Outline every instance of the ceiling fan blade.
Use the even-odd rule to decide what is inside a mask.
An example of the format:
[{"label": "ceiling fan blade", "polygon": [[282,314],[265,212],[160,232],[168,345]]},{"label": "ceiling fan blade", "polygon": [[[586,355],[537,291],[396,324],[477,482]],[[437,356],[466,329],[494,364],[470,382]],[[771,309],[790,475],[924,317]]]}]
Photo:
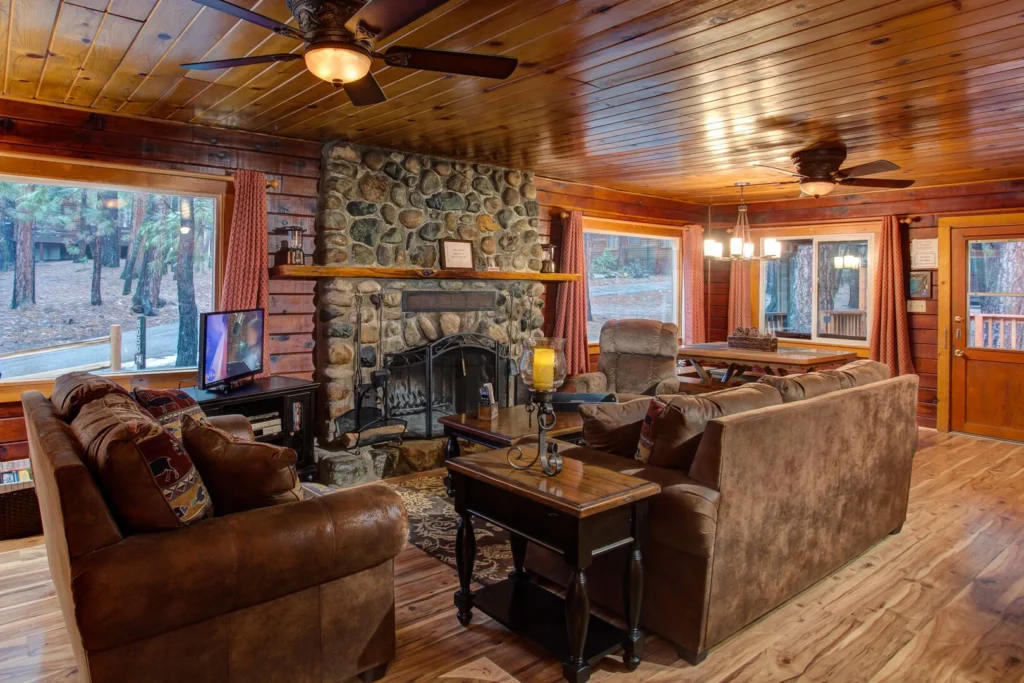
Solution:
[{"label": "ceiling fan blade", "polygon": [[801,180],[794,180],[792,181],[780,181],[760,183],[752,183],[745,186],[746,187],[773,186],[781,186],[785,185],[798,184]]},{"label": "ceiling fan blade", "polygon": [[181,64],[182,68],[193,70],[213,70],[267,63],[294,61],[304,59],[301,54],[290,53],[280,54],[266,55],[193,63]]},{"label": "ceiling fan blade", "polygon": [[801,174],[794,171],[780,168],[772,166],[761,164],[754,164],[755,167],[759,168],[763,168],[775,171],[796,177],[800,178],[803,177]]},{"label": "ceiling fan blade", "polygon": [[352,33],[358,36],[360,32],[359,27],[363,24],[366,33],[371,34],[372,38],[378,40],[409,24],[434,9],[444,4],[448,0],[369,0],[346,24],[346,28]]},{"label": "ceiling fan blade", "polygon": [[398,46],[379,56],[390,66],[497,79],[507,79],[518,67],[518,60],[514,58],[470,53],[464,53],[405,47]]},{"label": "ceiling fan blade", "polygon": [[855,178],[845,178],[838,181],[839,184],[846,186],[870,187],[881,188],[900,189],[912,186],[916,182],[913,180],[887,179]]},{"label": "ceiling fan blade", "polygon": [[372,73],[368,73],[365,77],[357,81],[346,83],[342,86],[354,106],[363,106],[381,103],[387,101],[387,97],[378,84]]},{"label": "ceiling fan blade", "polygon": [[898,170],[901,168],[892,162],[882,160],[875,161],[839,170],[836,174],[837,178],[850,178],[889,172]]},{"label": "ceiling fan blade", "polygon": [[282,35],[294,38],[301,41],[307,40],[303,33],[296,29],[271,18],[254,12],[224,0],[193,0],[193,1],[210,8],[227,14],[236,18],[264,27]]}]

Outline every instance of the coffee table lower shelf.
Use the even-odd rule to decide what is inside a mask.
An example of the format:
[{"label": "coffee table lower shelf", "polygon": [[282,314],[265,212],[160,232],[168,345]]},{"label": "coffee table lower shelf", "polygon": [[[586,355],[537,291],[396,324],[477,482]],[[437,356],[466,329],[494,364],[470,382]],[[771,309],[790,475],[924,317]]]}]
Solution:
[{"label": "coffee table lower shelf", "polygon": [[[473,593],[473,607],[486,614],[513,632],[534,642],[550,652],[563,662],[567,661],[570,653],[565,617],[565,599],[545,589],[526,578],[510,578]],[[605,656],[621,648],[625,637],[624,631],[592,613],[589,620],[583,658],[591,667]]]}]

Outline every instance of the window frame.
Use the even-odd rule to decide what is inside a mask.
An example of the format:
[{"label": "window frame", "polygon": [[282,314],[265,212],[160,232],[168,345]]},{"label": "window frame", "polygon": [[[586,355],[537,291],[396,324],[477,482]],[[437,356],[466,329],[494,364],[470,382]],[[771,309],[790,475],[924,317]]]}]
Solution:
[{"label": "window frame", "polygon": [[[797,343],[865,348],[870,346],[872,319],[872,307],[874,303],[874,275],[877,262],[875,247],[876,232],[865,231],[863,232],[807,233],[784,232],[760,236],[760,253],[764,253],[764,240],[772,238],[782,241],[810,240],[812,244],[812,318],[811,335],[810,339],[779,336],[778,340],[790,343]],[[843,242],[846,241],[867,241],[867,283],[865,308],[866,314],[865,339],[839,338],[819,335],[818,330],[819,299],[818,292],[819,242]],[[765,303],[766,269],[762,267],[759,269],[758,286],[758,319],[759,329],[767,329]]]},{"label": "window frame", "polygon": [[[678,318],[676,322],[680,335],[677,341],[681,342],[685,322],[685,297],[682,267],[683,257],[683,228],[676,228],[647,224],[584,217],[583,232],[608,235],[630,238],[650,238],[674,241],[675,253],[673,276],[673,286],[675,301],[675,308]],[[596,350],[599,346],[599,340],[592,341],[588,338],[588,347]],[[589,275],[583,279],[589,295]]]},{"label": "window frame", "polygon": [[[214,276],[214,302],[221,301],[227,247],[234,202],[233,177],[194,173],[169,169],[157,169],[89,160],[55,158],[40,155],[0,152],[0,180],[22,183],[71,186],[154,194],[170,194],[212,199],[215,203]],[[181,367],[107,372],[103,375],[124,385],[156,386],[175,378],[191,378],[198,369]],[[0,399],[9,394],[31,389],[46,390],[60,373],[55,372],[54,377],[0,378]]]}]

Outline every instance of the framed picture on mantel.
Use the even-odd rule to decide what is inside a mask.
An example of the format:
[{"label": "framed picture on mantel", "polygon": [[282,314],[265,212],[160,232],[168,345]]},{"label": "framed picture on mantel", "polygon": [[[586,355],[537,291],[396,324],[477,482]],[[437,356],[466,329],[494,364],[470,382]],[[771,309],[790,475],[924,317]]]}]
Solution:
[{"label": "framed picture on mantel", "polygon": [[442,269],[461,269],[474,270],[474,265],[473,242],[468,240],[453,240],[447,239],[441,240],[440,261]]}]

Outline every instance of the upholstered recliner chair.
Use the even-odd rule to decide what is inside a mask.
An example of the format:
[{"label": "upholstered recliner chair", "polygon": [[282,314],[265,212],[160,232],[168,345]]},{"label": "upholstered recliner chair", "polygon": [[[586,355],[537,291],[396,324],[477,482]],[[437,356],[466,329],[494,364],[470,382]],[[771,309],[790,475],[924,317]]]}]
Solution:
[{"label": "upholstered recliner chair", "polygon": [[600,356],[597,372],[583,374],[572,378],[574,390],[581,393],[603,393],[659,395],[676,393],[680,387],[676,371],[676,361],[679,343],[679,330],[675,324],[643,319],[608,320],[602,327],[599,344]]},{"label": "upholstered recliner chair", "polygon": [[[367,682],[380,678],[395,653],[394,559],[406,544],[409,524],[400,498],[384,486],[361,487],[303,501],[213,517],[176,530],[125,535],[86,464],[85,450],[51,402],[38,392],[27,392],[22,397],[51,574],[79,668],[78,680],[94,683],[154,683],[186,681],[193,683],[275,682],[340,683],[356,676]],[[247,419],[237,416],[216,416],[209,422],[244,439],[253,438]]]}]

